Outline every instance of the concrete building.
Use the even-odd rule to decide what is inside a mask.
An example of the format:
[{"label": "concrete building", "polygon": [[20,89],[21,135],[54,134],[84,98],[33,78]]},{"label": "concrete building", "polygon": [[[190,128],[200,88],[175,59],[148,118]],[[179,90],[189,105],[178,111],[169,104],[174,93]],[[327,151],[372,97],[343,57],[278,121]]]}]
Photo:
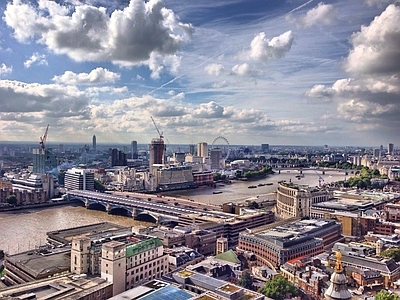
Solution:
[{"label": "concrete building", "polygon": [[162,138],[156,138],[152,140],[150,145],[149,146],[149,169],[151,173],[155,167],[152,165],[164,165],[165,163],[165,153],[166,147]]},{"label": "concrete building", "polygon": [[54,276],[69,272],[70,268],[70,258],[69,256],[71,249],[70,247],[64,247],[52,249],[52,246],[37,246],[35,249],[12,255],[6,255],[4,260],[5,272],[4,276],[7,283],[11,285],[21,284],[47,278],[50,276]]},{"label": "concrete building", "polygon": [[137,141],[132,141],[131,144],[131,159],[136,159],[138,158],[138,154]]},{"label": "concrete building", "polygon": [[211,169],[214,170],[219,170],[224,169],[224,163],[222,155],[222,150],[219,148],[213,148],[210,153],[211,165]]},{"label": "concrete building", "polygon": [[191,249],[194,249],[201,254],[205,256],[211,255],[215,255],[215,250],[217,237],[215,232],[208,230],[202,229],[197,226],[188,225],[186,226],[176,226],[172,229],[164,227],[160,227],[154,228],[150,230],[147,228],[139,229],[138,232],[142,234],[146,234],[157,237],[162,241],[164,247],[170,249],[177,247],[185,246]]},{"label": "concrete building", "polygon": [[269,144],[261,144],[261,149],[263,153],[268,153],[269,151]]},{"label": "concrete building", "polygon": [[127,164],[127,160],[126,155],[123,151],[117,150],[119,149],[113,148],[111,154],[111,165],[112,167],[117,166],[126,166]]},{"label": "concrete building", "polygon": [[208,144],[206,142],[202,142],[197,144],[197,156],[202,157],[208,157]]},{"label": "concrete building", "polygon": [[269,229],[262,231],[255,230],[254,234],[251,230],[239,233],[239,239],[238,250],[245,251],[249,251],[255,254],[260,265],[266,265],[274,268],[279,266],[290,260],[305,256],[311,256],[324,252],[324,247],[339,239],[341,232],[341,226],[332,220],[319,219],[321,220],[303,220],[285,224]]},{"label": "concrete building", "polygon": [[240,215],[224,214],[222,212],[220,217],[214,217],[206,212],[203,214],[192,214],[180,215],[178,221],[180,225],[195,225],[201,228],[215,232],[218,237],[222,236],[228,238],[228,245],[233,248],[238,242],[240,232],[250,229],[266,225],[275,222],[275,214],[271,211],[260,211],[248,210],[242,209]]},{"label": "concrete building", "polygon": [[96,300],[105,300],[112,297],[112,283],[98,277],[79,276],[68,275],[64,276],[52,277],[33,282],[26,283],[0,289],[0,298],[4,300],[27,299],[47,299],[70,300],[85,300],[89,299]]},{"label": "concrete building", "polygon": [[311,208],[313,204],[327,201],[333,196],[326,190],[321,188],[315,187],[310,187],[307,185],[303,185],[295,184],[291,182],[279,182],[277,190],[277,197],[276,212],[279,216],[283,218],[302,217],[307,217],[311,216]]},{"label": "concrete building", "polygon": [[394,144],[392,143],[388,143],[388,154],[392,156],[393,154],[394,156]]},{"label": "concrete building", "polygon": [[192,166],[171,166],[167,168],[161,168],[153,170],[153,177],[155,181],[155,185],[157,191],[163,191],[179,189],[184,189],[191,188],[195,187],[192,170]]},{"label": "concrete building", "polygon": [[65,174],[65,183],[64,185],[66,189],[73,190],[88,190],[93,191],[94,189],[94,173],[93,173],[88,170],[84,169],[73,168],[68,170]]},{"label": "concrete building", "polygon": [[97,150],[97,146],[96,137],[97,136],[93,135],[92,140],[92,148],[95,152]]},{"label": "concrete building", "polygon": [[40,149],[33,149],[33,173],[41,174],[45,174],[51,172],[57,168],[57,162],[56,155],[51,152],[50,150],[46,149],[38,148]]}]

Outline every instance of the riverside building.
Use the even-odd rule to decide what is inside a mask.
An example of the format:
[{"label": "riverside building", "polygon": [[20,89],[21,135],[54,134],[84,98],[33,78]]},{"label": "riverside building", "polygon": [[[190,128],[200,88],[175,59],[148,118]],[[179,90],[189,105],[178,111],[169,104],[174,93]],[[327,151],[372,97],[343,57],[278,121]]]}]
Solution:
[{"label": "riverside building", "polygon": [[277,215],[283,218],[302,217],[307,217],[311,216],[311,206],[314,204],[327,201],[331,198],[331,194],[327,190],[316,187],[310,187],[307,185],[303,185],[295,184],[291,182],[279,182],[277,190],[277,198],[276,211]]}]

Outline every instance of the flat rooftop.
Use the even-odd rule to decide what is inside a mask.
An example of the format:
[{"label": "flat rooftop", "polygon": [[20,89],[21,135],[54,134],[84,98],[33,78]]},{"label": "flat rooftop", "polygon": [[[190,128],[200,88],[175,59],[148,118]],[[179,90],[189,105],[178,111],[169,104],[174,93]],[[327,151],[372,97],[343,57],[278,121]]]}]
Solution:
[{"label": "flat rooftop", "polygon": [[52,243],[65,244],[71,243],[72,239],[79,236],[82,237],[88,237],[93,240],[95,239],[104,238],[108,233],[108,236],[121,234],[125,232],[131,232],[131,228],[122,226],[115,224],[107,222],[99,223],[88,225],[71,228],[61,230],[53,231],[47,233],[48,238]]},{"label": "flat rooftop", "polygon": [[28,272],[29,270],[29,274],[35,278],[43,278],[55,274],[68,271],[69,273],[70,265],[70,257],[71,247],[67,246],[62,248],[57,248],[45,247],[43,246],[37,249],[24,252],[8,256],[7,261],[22,268]]},{"label": "flat rooftop", "polygon": [[71,300],[83,297],[84,296],[93,292],[93,290],[104,288],[113,284],[99,277],[86,277],[69,275],[55,278],[47,278],[43,280],[13,286],[0,290],[0,299],[16,299],[25,296],[31,295],[31,296],[35,295],[37,299],[58,299]]}]

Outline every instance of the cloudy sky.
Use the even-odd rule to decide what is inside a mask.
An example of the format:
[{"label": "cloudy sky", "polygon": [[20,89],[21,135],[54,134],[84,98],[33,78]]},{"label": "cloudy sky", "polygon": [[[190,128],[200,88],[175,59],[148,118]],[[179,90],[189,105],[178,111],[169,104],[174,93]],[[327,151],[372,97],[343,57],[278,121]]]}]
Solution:
[{"label": "cloudy sky", "polygon": [[194,1],[172,0],[124,0],[100,0],[38,1],[12,0],[0,1],[0,141],[38,141],[49,123],[48,142],[90,142],[94,133],[99,143],[128,143],[132,140],[148,144],[157,133],[151,120],[152,116],[170,144],[184,144],[204,141],[211,143],[215,137],[222,135],[232,144],[258,145],[262,143],[296,145],[376,146],[393,142],[397,148],[400,143],[400,4],[394,0],[329,0],[322,2],[310,0],[204,0]]}]

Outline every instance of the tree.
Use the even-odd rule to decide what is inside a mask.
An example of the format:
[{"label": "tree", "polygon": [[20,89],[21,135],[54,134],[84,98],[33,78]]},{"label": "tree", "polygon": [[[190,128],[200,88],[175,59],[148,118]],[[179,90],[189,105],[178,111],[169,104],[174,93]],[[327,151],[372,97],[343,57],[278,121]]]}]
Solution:
[{"label": "tree", "polygon": [[397,263],[398,262],[400,261],[400,248],[392,248],[385,250],[380,253],[380,256],[387,257],[394,259]]},{"label": "tree", "polygon": [[238,282],[238,285],[243,287],[247,289],[252,289],[253,284],[253,280],[250,274],[246,269],[242,274],[242,275]]},{"label": "tree", "polygon": [[400,300],[400,297],[397,295],[393,293],[389,292],[386,290],[382,289],[382,290],[378,292],[375,296],[375,300]]},{"label": "tree", "polygon": [[6,201],[7,203],[11,205],[15,205],[17,202],[17,198],[16,196],[12,194],[12,195],[7,196]]},{"label": "tree", "polygon": [[279,275],[268,281],[265,285],[261,287],[258,291],[267,297],[272,298],[278,300],[283,300],[286,296],[286,294],[290,294],[294,296],[298,295],[299,291],[298,290],[294,285],[294,284],[288,281],[287,279],[280,275]]},{"label": "tree", "polygon": [[104,185],[97,179],[94,179],[94,186],[95,190],[99,191],[100,192],[104,192],[106,189]]}]

